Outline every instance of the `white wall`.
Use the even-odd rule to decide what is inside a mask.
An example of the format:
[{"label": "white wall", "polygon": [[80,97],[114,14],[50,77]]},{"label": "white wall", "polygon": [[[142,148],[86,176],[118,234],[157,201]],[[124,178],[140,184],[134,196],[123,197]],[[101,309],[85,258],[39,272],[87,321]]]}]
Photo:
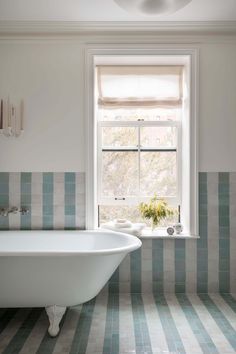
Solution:
[{"label": "white wall", "polygon": [[[22,137],[15,139],[10,139],[0,136],[0,171],[85,171],[85,124],[83,114],[83,62],[83,50],[82,45],[75,41],[51,41],[44,40],[27,41],[0,41],[0,97],[3,98],[10,94],[11,99],[16,101],[23,98],[25,102],[25,132]],[[236,44],[232,42],[219,43],[204,43],[200,45],[200,87],[199,148],[200,158],[199,165],[201,171],[236,171]]]},{"label": "white wall", "polygon": [[201,46],[200,63],[200,131],[199,137],[200,159],[200,171],[236,171],[236,43],[231,44],[206,44]]},{"label": "white wall", "polygon": [[82,92],[83,88],[82,69],[82,59],[81,48],[75,43],[53,43],[49,41],[41,42],[36,42],[0,43],[0,98],[5,97],[9,94],[13,101],[17,102],[23,97],[25,104],[25,133],[19,138],[6,138],[0,135],[0,171],[84,171],[84,123],[82,111]]}]

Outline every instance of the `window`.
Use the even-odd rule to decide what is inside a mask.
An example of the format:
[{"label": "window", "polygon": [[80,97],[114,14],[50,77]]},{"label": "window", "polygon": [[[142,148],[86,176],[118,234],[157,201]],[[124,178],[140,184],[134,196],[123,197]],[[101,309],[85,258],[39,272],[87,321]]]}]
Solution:
[{"label": "window", "polygon": [[[98,223],[109,221],[114,218],[123,217],[135,222],[142,222],[138,209],[138,204],[143,201],[147,201],[157,193],[158,197],[166,199],[170,205],[177,209],[181,207],[182,191],[182,139],[181,135],[183,114],[183,77],[184,67],[179,65],[133,65],[125,66],[112,65],[108,66],[97,66],[96,70],[97,84],[97,166],[98,176],[97,191]],[[166,223],[175,222],[178,218],[176,213],[172,220],[167,220]]]},{"label": "window", "polygon": [[[198,236],[198,150],[197,146],[198,132],[198,78],[199,74],[198,67],[199,56],[198,49],[186,45],[184,49],[177,45],[172,49],[155,44],[123,45],[101,44],[88,46],[85,50],[85,94],[84,98],[85,106],[86,140],[86,229],[97,229],[99,220],[105,214],[111,218],[120,217],[128,215],[130,220],[138,220],[137,205],[136,201],[146,197],[141,194],[128,194],[124,195],[125,200],[115,200],[114,193],[102,194],[102,155],[109,152],[101,150],[112,148],[110,153],[115,153],[112,149],[131,148],[136,151],[126,151],[130,154],[134,153],[137,157],[135,161],[141,159],[144,153],[149,154],[153,152],[154,156],[150,163],[145,159],[147,168],[156,161],[155,156],[159,153],[165,154],[165,151],[141,151],[140,140],[135,147],[132,139],[142,139],[139,136],[128,134],[129,140],[120,141],[117,131],[122,128],[130,129],[140,134],[150,123],[151,131],[163,127],[176,131],[176,141],[172,139],[170,146],[176,148],[176,183],[177,193],[168,197],[169,202],[174,203],[181,206],[181,221],[184,227],[184,233],[188,236]],[[127,83],[131,77],[127,75],[113,75],[113,80],[122,79],[123,85],[116,94],[108,89],[109,85],[103,87],[104,79],[110,75],[106,68],[112,69],[116,67],[140,68],[149,67],[145,70],[152,70],[152,82],[147,91],[144,76],[136,75],[136,83],[133,87],[135,94],[130,95]],[[172,76],[172,86],[165,87],[165,95],[156,89],[158,80],[162,80],[165,75],[157,75],[160,67],[175,68],[175,72]],[[103,140],[101,131],[106,128],[116,128],[117,139],[108,137]],[[156,141],[146,137],[143,149],[152,147],[156,149],[160,147],[162,140]],[[141,168],[139,171],[139,162],[135,162],[137,167],[135,178],[141,183]],[[143,184],[147,187],[151,186],[145,179],[145,168],[143,174]],[[178,86],[179,81],[177,77],[182,80],[182,84]],[[98,67],[103,68],[100,72],[100,79]],[[118,90],[118,85],[111,85]],[[136,103],[132,102],[135,97]]]}]

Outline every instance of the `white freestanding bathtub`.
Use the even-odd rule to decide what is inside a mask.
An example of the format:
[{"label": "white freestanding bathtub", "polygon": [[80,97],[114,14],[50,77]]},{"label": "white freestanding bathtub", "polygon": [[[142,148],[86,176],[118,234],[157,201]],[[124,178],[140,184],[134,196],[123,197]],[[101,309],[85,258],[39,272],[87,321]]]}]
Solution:
[{"label": "white freestanding bathtub", "polygon": [[130,252],[137,249],[141,246],[141,242],[138,238],[126,234],[103,231],[0,231],[0,308],[13,307],[45,307],[49,318],[49,333],[52,337],[59,333],[59,324],[65,312],[67,306],[73,306],[88,301],[97,295],[126,255]]}]

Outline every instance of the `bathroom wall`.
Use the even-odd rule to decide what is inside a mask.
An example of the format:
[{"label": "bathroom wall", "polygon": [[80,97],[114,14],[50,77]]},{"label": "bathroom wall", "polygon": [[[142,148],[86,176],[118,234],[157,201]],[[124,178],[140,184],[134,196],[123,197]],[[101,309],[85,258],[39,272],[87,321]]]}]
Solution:
[{"label": "bathroom wall", "polygon": [[[142,239],[143,245],[141,249],[127,256],[109,282],[110,290],[114,292],[186,292],[236,292],[236,222],[234,217],[236,213],[236,173],[213,173],[199,173],[199,220],[200,240],[184,240]],[[0,208],[9,204],[29,208],[28,215],[11,214],[7,217],[0,217],[0,230],[11,229],[85,229],[85,173],[0,173]]]},{"label": "bathroom wall", "polygon": [[182,240],[144,239],[142,248],[134,252],[125,259],[110,281],[109,287],[113,291],[130,292],[146,292],[150,291],[159,292],[187,292],[191,293],[198,292],[202,293],[219,291],[223,293],[231,292],[236,293],[236,222],[235,218],[236,208],[236,173],[200,173],[199,178],[199,219],[200,239],[196,240]]},{"label": "bathroom wall", "polygon": [[[22,97],[25,102],[25,133],[17,139],[0,136],[0,204],[4,206],[10,204],[27,206],[31,212],[27,216],[11,215],[7,218],[0,217],[0,229],[42,229],[85,228],[85,136],[84,103],[84,83],[83,79],[84,65],[83,51],[85,43],[104,42],[114,43],[129,41],[127,37],[98,37],[55,39],[30,38],[26,39],[0,39],[0,98],[10,96],[13,101],[18,102]],[[157,292],[178,292],[235,291],[236,282],[234,278],[236,263],[236,161],[235,157],[236,145],[236,72],[235,68],[236,56],[236,39],[232,37],[224,38],[215,36],[192,40],[175,38],[176,42],[186,46],[198,47],[200,51],[200,70],[199,141],[199,218],[200,240],[143,240],[143,247],[126,258],[109,283],[111,291],[136,292],[153,290]],[[142,42],[147,42],[143,36]],[[134,37],[131,42],[138,40]],[[153,42],[158,43],[157,37]]]},{"label": "bathroom wall", "polygon": [[[15,103],[23,98],[25,103],[25,132],[19,139],[10,139],[0,136],[0,172],[67,172],[74,171],[85,172],[85,128],[84,105],[84,48],[87,43],[102,43],[107,42],[113,45],[122,41],[132,43],[137,42],[137,37],[130,38],[125,36],[111,38],[103,36],[84,39],[78,38],[58,39],[44,39],[35,38],[14,40],[0,39],[0,98],[10,96]],[[199,137],[199,170],[203,172],[217,172],[236,171],[236,161],[235,157],[236,145],[235,133],[236,129],[236,102],[235,98],[236,86],[236,39],[213,36],[206,39],[183,39],[174,38],[183,47],[199,47],[200,58],[199,69],[200,74]],[[138,40],[144,43],[151,42],[148,37],[142,39],[138,36]],[[167,38],[171,48],[174,39]],[[158,44],[158,37],[152,40]]]},{"label": "bathroom wall", "polygon": [[53,173],[49,172],[45,173],[20,173],[14,172],[8,173],[0,172],[0,209],[9,205],[18,207],[19,208],[23,206],[30,211],[25,215],[15,214],[9,214],[8,217],[4,216],[0,216],[0,230],[16,229],[22,229],[26,230],[35,229],[44,229],[48,230],[55,229],[85,229],[85,174],[72,172],[62,173]]},{"label": "bathroom wall", "polygon": [[22,99],[24,100],[24,134],[16,139],[9,139],[0,135],[0,171],[5,172],[85,172],[84,128],[85,124],[83,114],[83,83],[82,79],[83,69],[83,64],[82,48],[78,43],[69,41],[42,41],[37,39],[22,41],[0,41],[0,99],[10,97],[11,101],[16,104]]}]

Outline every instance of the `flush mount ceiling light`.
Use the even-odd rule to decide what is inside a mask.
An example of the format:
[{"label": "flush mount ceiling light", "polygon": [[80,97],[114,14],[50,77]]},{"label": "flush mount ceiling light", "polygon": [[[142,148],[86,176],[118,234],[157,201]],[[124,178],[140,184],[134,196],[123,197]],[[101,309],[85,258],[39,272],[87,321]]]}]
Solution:
[{"label": "flush mount ceiling light", "polygon": [[119,6],[129,12],[134,13],[150,15],[164,14],[173,13],[182,8],[192,1],[193,0],[114,0]]}]

